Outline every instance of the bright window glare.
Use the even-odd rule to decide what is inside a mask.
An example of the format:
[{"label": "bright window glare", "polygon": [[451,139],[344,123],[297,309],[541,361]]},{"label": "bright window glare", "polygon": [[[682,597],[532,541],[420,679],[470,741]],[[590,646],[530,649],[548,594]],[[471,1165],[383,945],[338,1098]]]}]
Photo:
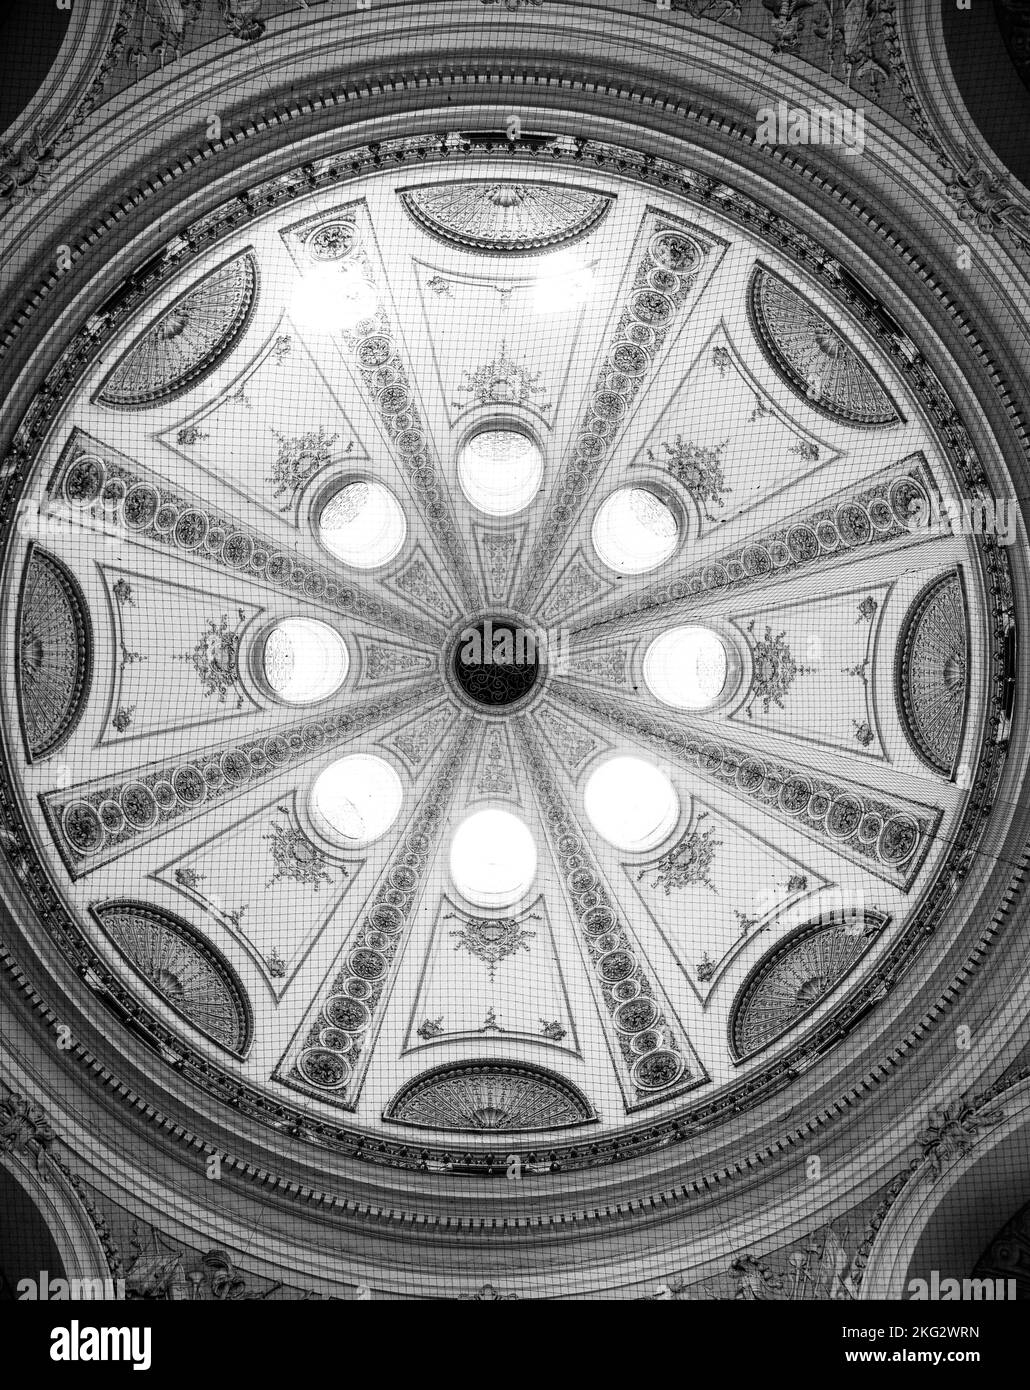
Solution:
[{"label": "bright window glare", "polygon": [[458,477],[467,498],[480,510],[490,515],[512,515],[527,506],[536,494],[543,471],[543,454],[534,441],[519,431],[501,428],[482,430],[464,445],[458,458]]},{"label": "bright window glare", "polygon": [[450,859],[451,874],[456,886],[468,901],[479,906],[498,908],[513,905],[530,889],[536,874],[537,850],[531,831],[522,819],[506,811],[490,809],[472,814],[458,826],[452,841]]},{"label": "bright window glare", "polygon": [[327,698],[342,684],[349,666],[347,646],[339,633],[325,623],[307,619],[287,619],[276,624],[265,641],[263,663],[266,680],[279,698],[290,703],[310,703]]},{"label": "bright window glare", "polygon": [[532,303],[534,311],[539,314],[557,314],[576,308],[590,298],[594,291],[595,278],[592,269],[576,255],[569,252],[560,252],[546,259],[532,287]]},{"label": "bright window glare", "polygon": [[679,528],[674,514],[656,494],[647,489],[624,487],[615,491],[603,502],[596,515],[592,530],[593,543],[598,556],[610,568],[622,574],[642,573],[658,567],[673,554],[679,539]]},{"label": "bright window glare", "polygon": [[698,626],[685,626],[672,629],[662,634],[651,643],[644,658],[644,675],[646,683],[657,698],[671,707],[699,710],[713,704],[725,687],[728,666],[726,648],[717,634],[710,629]]},{"label": "bright window glare", "polygon": [[358,266],[342,267],[327,263],[307,270],[294,291],[290,304],[291,316],[298,325],[315,331],[328,333],[350,327],[373,314],[379,304],[375,290]]},{"label": "bright window glare", "polygon": [[671,833],[678,821],[680,812],[679,796],[669,778],[656,766],[642,759],[631,756],[617,756],[606,761],[591,774],[584,790],[584,806],[590,820],[599,834],[616,848],[628,851],[643,851],[655,847]]},{"label": "bright window glare", "polygon": [[369,481],[355,481],[342,487],[322,508],[318,524],[322,542],[330,552],[345,563],[365,569],[385,564],[399,552],[406,537],[407,525],[403,510],[392,492],[381,483]]},{"label": "bright window glare", "polygon": [[324,768],[314,783],[311,802],[314,815],[331,837],[349,845],[360,845],[370,843],[385,833],[397,818],[403,802],[403,787],[398,775],[386,761],[370,755],[349,755]]}]

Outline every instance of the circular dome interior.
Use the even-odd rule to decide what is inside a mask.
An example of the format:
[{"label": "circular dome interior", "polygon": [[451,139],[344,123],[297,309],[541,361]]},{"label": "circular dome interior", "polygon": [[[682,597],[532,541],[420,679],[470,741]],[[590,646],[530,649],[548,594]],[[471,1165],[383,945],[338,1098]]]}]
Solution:
[{"label": "circular dome interior", "polygon": [[[914,503],[961,490],[959,466],[890,341],[842,305],[833,276],[761,237],[759,212],[644,182],[611,163],[524,162],[470,147],[459,168],[414,154],[286,195],[175,260],[52,405],[6,548],[5,630],[16,665],[2,689],[11,797],[34,884],[53,884],[65,940],[97,953],[125,991],[199,1057],[197,1089],[223,1074],[251,1089],[256,1124],[311,1121],[373,1138],[372,1162],[397,1160],[414,1124],[428,1153],[492,1151],[469,1114],[499,1116],[567,1158],[569,1125],[611,1138],[713,1106],[731,1117],[768,1096],[813,1029],[830,1026],[868,973],[900,970],[936,891],[959,892],[953,856],[981,823],[970,802],[999,683],[990,677],[1002,590],[987,584],[981,533],[911,528]],[[591,289],[555,325],[533,307],[547,242],[590,265]],[[374,288],[360,315],[310,333],[293,297],[321,287],[326,265]],[[217,992],[218,1008],[149,976],[137,943],[171,940]],[[452,635],[502,616],[511,647],[480,649],[471,694],[458,688]],[[457,1109],[434,1068],[488,1063],[474,1083],[496,1099]],[[264,682],[244,680],[251,633],[269,626]],[[531,412],[540,446],[508,421]],[[823,396],[808,397],[810,361],[819,361]],[[496,465],[505,487],[475,494]],[[40,932],[58,931],[53,910],[40,908]]]}]

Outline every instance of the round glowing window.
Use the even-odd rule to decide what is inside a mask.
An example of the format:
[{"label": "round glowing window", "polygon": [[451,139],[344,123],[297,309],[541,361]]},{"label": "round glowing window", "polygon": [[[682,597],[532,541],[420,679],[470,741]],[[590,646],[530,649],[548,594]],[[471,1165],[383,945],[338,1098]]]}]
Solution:
[{"label": "round glowing window", "polygon": [[458,477],[464,493],[476,508],[490,515],[511,515],[524,509],[533,499],[540,485],[544,464],[542,451],[532,438],[520,431],[508,428],[489,428],[476,433],[461,449],[458,459]]},{"label": "round glowing window", "polygon": [[343,562],[358,568],[369,569],[385,564],[398,554],[406,539],[407,525],[403,510],[393,493],[381,483],[370,480],[357,480],[344,485],[323,505],[318,520],[318,528],[322,542],[331,553]]},{"label": "round glowing window", "polygon": [[655,493],[646,488],[624,487],[613,492],[602,504],[595,517],[592,533],[595,550],[602,561],[610,568],[622,574],[638,574],[657,568],[673,554],[679,541],[680,529],[677,519],[670,507]]},{"label": "round glowing window", "polygon": [[266,637],[262,654],[263,673],[269,686],[281,700],[291,703],[306,704],[323,700],[335,692],[345,679],[349,665],[348,651],[342,636],[334,629],[321,621],[291,618],[276,623]]},{"label": "round glowing window", "polygon": [[684,626],[671,629],[657,637],[646,650],[643,667],[645,681],[654,695],[664,703],[677,708],[696,710],[704,709],[716,701],[725,688],[728,669],[727,651],[720,637],[710,629],[700,626]]},{"label": "round glowing window", "polygon": [[386,761],[371,755],[349,755],[327,766],[316,779],[311,794],[311,806],[314,817],[330,837],[349,846],[369,844],[387,832],[399,815],[404,797],[403,786],[397,773]]},{"label": "round glowing window", "polygon": [[584,804],[587,815],[598,833],[616,848],[627,851],[644,851],[655,847],[671,833],[678,821],[680,812],[679,797],[670,779],[654,764],[633,756],[616,756],[606,761],[591,774],[584,789]]},{"label": "round glowing window", "polygon": [[535,878],[537,865],[537,849],[530,829],[521,818],[503,810],[487,809],[471,815],[459,825],[453,836],[450,855],[451,875],[456,886],[466,899],[477,906],[499,908],[513,905],[529,890]]}]

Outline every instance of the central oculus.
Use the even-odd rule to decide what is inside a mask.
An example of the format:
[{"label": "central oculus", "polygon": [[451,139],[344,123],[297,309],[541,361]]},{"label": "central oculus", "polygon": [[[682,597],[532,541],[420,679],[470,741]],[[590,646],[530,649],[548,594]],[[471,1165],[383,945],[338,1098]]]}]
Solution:
[{"label": "central oculus", "polygon": [[497,711],[524,703],[537,685],[546,657],[546,635],[522,624],[512,617],[487,616],[469,621],[454,634],[451,668],[459,692],[471,704]]}]

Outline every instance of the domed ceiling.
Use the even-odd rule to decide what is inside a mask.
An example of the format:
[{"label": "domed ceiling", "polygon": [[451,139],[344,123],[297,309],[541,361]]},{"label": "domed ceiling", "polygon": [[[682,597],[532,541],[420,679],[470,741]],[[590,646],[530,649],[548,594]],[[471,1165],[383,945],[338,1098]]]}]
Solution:
[{"label": "domed ceiling", "polygon": [[[573,1154],[627,1126],[683,1126],[747,1106],[823,1055],[892,989],[947,913],[990,811],[983,787],[1004,715],[990,661],[1006,638],[1006,557],[954,502],[970,492],[962,435],[941,436],[902,351],[847,270],[816,245],[725,186],[683,174],[684,198],[593,168],[523,171],[485,156],[453,169],[407,164],[279,204],[238,228],[198,223],[170,244],[160,276],[63,400],[28,481],[7,555],[4,704],[7,768],[18,806],[6,829],[47,927],[101,1003],[193,1081],[274,1124],[302,1115],[309,1134],[374,1133],[382,1153],[419,1149],[440,1166],[502,1145]],[[108,303],[90,321],[98,335],[119,313]]]}]

